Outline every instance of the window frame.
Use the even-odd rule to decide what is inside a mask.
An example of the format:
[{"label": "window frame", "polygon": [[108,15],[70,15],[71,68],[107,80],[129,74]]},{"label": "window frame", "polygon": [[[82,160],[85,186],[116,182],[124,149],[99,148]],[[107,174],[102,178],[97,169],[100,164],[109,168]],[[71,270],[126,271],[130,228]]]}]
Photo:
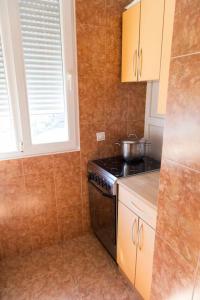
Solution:
[{"label": "window frame", "polygon": [[10,97],[13,113],[14,124],[18,148],[18,152],[0,153],[0,159],[20,158],[21,157],[72,151],[76,151],[80,150],[79,121],[78,88],[77,61],[76,30],[75,5],[75,0],[60,0],[60,13],[63,69],[66,102],[67,112],[66,110],[69,132],[69,140],[64,142],[60,142],[40,144],[32,144],[27,92],[25,72],[25,66],[23,56],[22,39],[19,8],[19,0],[0,0],[0,27],[2,46],[7,54],[5,56],[5,66],[8,85],[8,90]]}]

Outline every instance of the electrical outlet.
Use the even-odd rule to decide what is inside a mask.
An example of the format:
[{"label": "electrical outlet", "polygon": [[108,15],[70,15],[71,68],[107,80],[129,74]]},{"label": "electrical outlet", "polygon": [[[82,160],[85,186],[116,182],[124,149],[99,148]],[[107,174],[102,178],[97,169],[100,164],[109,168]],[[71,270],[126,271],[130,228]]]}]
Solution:
[{"label": "electrical outlet", "polygon": [[100,141],[104,141],[105,139],[105,132],[98,132],[97,134],[96,132],[96,136],[98,143]]}]

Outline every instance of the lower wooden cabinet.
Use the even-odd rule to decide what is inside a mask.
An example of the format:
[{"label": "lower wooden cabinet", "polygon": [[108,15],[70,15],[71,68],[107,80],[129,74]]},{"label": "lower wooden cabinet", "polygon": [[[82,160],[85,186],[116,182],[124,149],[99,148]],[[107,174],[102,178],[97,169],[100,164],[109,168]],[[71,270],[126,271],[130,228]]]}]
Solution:
[{"label": "lower wooden cabinet", "polygon": [[118,206],[118,227],[117,250],[117,261],[120,268],[141,295],[145,300],[149,300],[150,298],[151,283],[152,279],[153,255],[154,251],[155,231],[153,228],[146,223],[136,214],[119,201]]},{"label": "lower wooden cabinet", "polygon": [[155,231],[148,225],[143,221],[140,219],[139,221],[138,240],[137,254],[136,269],[135,284],[135,288],[137,289],[144,299],[148,299],[150,298],[151,286],[152,277],[153,261],[154,249],[155,235]]},{"label": "lower wooden cabinet", "polygon": [[130,281],[134,284],[135,278],[136,255],[136,250],[137,245],[136,234],[138,230],[138,216],[136,215],[128,209],[120,202],[119,201],[118,210],[118,241],[117,245],[118,245],[117,251],[118,263],[123,272],[124,272]]}]

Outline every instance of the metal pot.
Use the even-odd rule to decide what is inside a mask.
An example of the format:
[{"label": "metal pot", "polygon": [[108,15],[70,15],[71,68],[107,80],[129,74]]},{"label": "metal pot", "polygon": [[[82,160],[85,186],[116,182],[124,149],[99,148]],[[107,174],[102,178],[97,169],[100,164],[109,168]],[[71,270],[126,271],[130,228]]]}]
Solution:
[{"label": "metal pot", "polygon": [[[148,142],[144,139],[138,139],[136,135],[134,134],[132,134],[128,136],[128,138],[117,143],[116,144],[121,146],[121,152],[123,157],[125,161],[129,162],[135,160],[141,159],[144,155],[146,155],[149,150],[150,143]],[[135,138],[131,138],[132,135]]]}]

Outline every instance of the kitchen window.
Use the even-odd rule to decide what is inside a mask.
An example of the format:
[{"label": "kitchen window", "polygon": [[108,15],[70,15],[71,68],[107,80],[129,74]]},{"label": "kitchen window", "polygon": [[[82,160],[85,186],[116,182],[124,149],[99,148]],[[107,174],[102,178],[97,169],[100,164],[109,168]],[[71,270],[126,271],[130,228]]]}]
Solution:
[{"label": "kitchen window", "polygon": [[[0,0],[0,27],[1,31],[0,58],[0,117],[3,121],[4,127],[0,125],[0,157],[5,158],[55,152],[62,152],[75,150],[79,150],[79,143],[77,89],[76,56],[74,10],[74,0]],[[5,49],[6,57],[3,56],[3,49]]]},{"label": "kitchen window", "polygon": [[1,39],[0,40],[0,141],[4,141],[2,142],[4,143],[1,142],[0,153],[10,152],[18,150],[17,149],[17,148],[14,129],[13,116],[12,109],[8,92],[8,88],[7,77],[5,71],[5,61],[4,54],[2,46]]}]

